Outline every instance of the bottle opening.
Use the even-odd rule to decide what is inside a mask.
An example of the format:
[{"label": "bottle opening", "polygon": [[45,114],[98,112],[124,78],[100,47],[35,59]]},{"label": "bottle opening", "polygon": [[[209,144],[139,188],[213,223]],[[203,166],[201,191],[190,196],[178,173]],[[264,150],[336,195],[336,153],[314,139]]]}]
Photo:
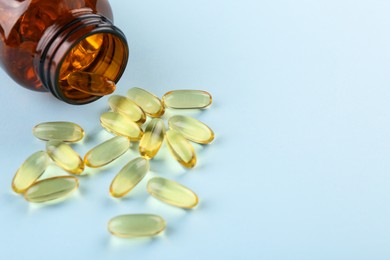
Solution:
[{"label": "bottle opening", "polygon": [[121,76],[127,63],[128,52],[127,45],[120,36],[110,33],[94,33],[86,36],[74,44],[64,56],[57,68],[57,94],[66,102],[76,104],[82,104],[91,102],[105,95],[111,94],[115,90],[115,86],[114,82],[117,82]]}]

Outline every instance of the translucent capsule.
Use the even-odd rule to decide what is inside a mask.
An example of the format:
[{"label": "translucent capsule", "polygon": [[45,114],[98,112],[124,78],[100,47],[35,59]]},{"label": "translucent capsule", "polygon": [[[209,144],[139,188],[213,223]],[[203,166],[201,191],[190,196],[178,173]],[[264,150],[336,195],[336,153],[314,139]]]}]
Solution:
[{"label": "translucent capsule", "polygon": [[189,168],[193,168],[196,164],[196,156],[195,151],[193,147],[185,137],[175,130],[171,129],[166,132],[165,138],[166,136],[166,142],[171,153],[176,160],[185,167]]},{"label": "translucent capsule", "polygon": [[46,152],[38,151],[27,158],[17,171],[13,179],[12,183],[12,187],[14,191],[18,193],[22,193],[26,191],[30,186],[34,184],[47,168],[50,162],[50,159]]},{"label": "translucent capsule", "polygon": [[146,214],[131,214],[127,215],[123,215],[115,217],[110,220],[108,224],[108,229],[110,233],[118,237],[127,238],[144,237],[148,237],[157,235],[163,231],[166,227],[166,223],[164,219],[158,215]]},{"label": "translucent capsule", "polygon": [[55,140],[66,142],[77,142],[84,138],[84,130],[78,125],[74,123],[70,122],[47,122],[36,125],[33,129],[33,135],[39,139],[46,141]]},{"label": "translucent capsule", "polygon": [[191,117],[185,116],[177,115],[170,118],[168,122],[170,128],[175,130],[183,135],[187,139],[194,142],[202,144],[208,144],[214,140],[214,133],[208,126],[196,119]]},{"label": "translucent capsule", "polygon": [[115,83],[111,80],[103,76],[98,74],[79,71],[77,71],[69,74],[67,78],[68,83],[71,88],[76,89],[84,93],[96,96],[102,96],[110,94],[115,91],[116,87]]},{"label": "translucent capsule", "polygon": [[207,107],[211,105],[212,101],[212,96],[208,92],[199,90],[176,90],[165,93],[163,97],[162,101],[165,107],[177,109],[202,109]]},{"label": "translucent capsule", "polygon": [[144,158],[150,159],[154,157],[156,155],[160,148],[164,139],[165,129],[164,121],[160,119],[156,118],[155,118],[150,121],[146,127],[144,134],[140,141],[139,145],[139,149],[141,156],[146,157]]},{"label": "translucent capsule", "polygon": [[84,163],[83,161],[76,151],[75,151],[67,144],[57,140],[53,140],[46,143],[46,150],[48,154],[55,163],[62,168],[67,171],[73,174],[81,174],[84,169]]},{"label": "translucent capsule", "polygon": [[115,112],[106,112],[101,115],[100,120],[102,126],[108,131],[113,133],[114,134],[128,137],[131,141],[135,141],[140,140],[143,134],[143,132],[139,125],[134,122],[126,116],[123,115]]},{"label": "translucent capsule", "polygon": [[88,167],[95,168],[101,167],[108,164],[116,159],[126,152],[130,147],[130,142],[128,138],[123,136],[117,136],[106,141],[91,149],[84,157],[84,162]]},{"label": "translucent capsule", "polygon": [[113,197],[117,197],[117,198],[125,196],[128,193],[144,178],[150,167],[148,160],[140,157],[131,161],[123,167],[113,180],[110,186],[110,193]]},{"label": "translucent capsule", "polygon": [[182,185],[178,183],[164,178],[159,177],[155,177],[150,179],[147,185],[147,192],[157,199],[165,203],[175,206],[183,208],[194,208],[198,204],[199,200],[197,195],[193,191]]},{"label": "translucent capsule", "polygon": [[163,115],[164,113],[164,107],[160,99],[154,95],[150,93],[145,90],[138,88],[134,87],[136,88],[131,88],[127,93],[128,98],[129,98],[142,108],[145,113],[152,117],[159,117]]},{"label": "translucent capsule", "polygon": [[143,124],[146,120],[146,116],[143,110],[135,103],[131,100],[126,97],[118,95],[113,95],[109,98],[108,102],[110,107],[113,111],[127,116],[133,121],[139,124]]},{"label": "translucent capsule", "polygon": [[53,200],[62,198],[76,190],[78,187],[78,181],[76,177],[70,176],[59,176],[41,180],[33,184],[24,194],[25,199],[30,202],[39,203]]},{"label": "translucent capsule", "polygon": [[64,60],[61,67],[60,72],[60,79],[66,78],[71,72],[84,70],[92,64],[99,53],[101,47],[103,43],[103,34],[96,34],[87,37],[81,41],[75,46],[72,49]]},{"label": "translucent capsule", "polygon": [[71,60],[71,64],[75,70],[82,70],[88,67],[95,59],[103,43],[103,34],[96,34],[88,37],[79,42],[72,50]]}]

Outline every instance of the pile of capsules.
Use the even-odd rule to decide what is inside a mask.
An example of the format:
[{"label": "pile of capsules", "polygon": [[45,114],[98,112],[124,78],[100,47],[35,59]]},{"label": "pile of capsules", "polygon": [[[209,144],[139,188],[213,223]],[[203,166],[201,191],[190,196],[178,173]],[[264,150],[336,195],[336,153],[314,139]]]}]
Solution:
[{"label": "pile of capsules", "polygon": [[[77,189],[80,184],[75,176],[83,173],[85,166],[92,168],[98,168],[109,164],[129,150],[131,141],[139,141],[139,149],[140,157],[133,159],[122,168],[112,181],[109,189],[111,196],[118,198],[125,196],[145,177],[150,167],[149,161],[156,156],[164,140],[174,158],[184,167],[191,168],[196,165],[196,155],[193,147],[189,141],[206,145],[214,140],[214,133],[208,126],[194,118],[180,115],[176,115],[169,118],[168,123],[169,129],[165,130],[165,123],[160,117],[164,114],[165,108],[182,109],[202,109],[211,105],[212,101],[211,95],[205,91],[195,90],[178,90],[167,92],[161,100],[154,95],[140,88],[132,88],[127,93],[127,97],[113,94],[108,101],[111,111],[103,113],[100,118],[101,126],[116,136],[98,145],[85,154],[84,159],[68,144],[84,139],[84,131],[79,125],[69,122],[49,122],[36,125],[33,129],[33,133],[37,138],[46,141],[46,151],[39,151],[31,155],[20,167],[13,178],[12,187],[15,192],[24,194],[24,198],[28,201],[37,203],[55,200],[65,197]],[[161,216],[150,214],[130,214],[115,217],[108,222],[108,230],[114,235],[120,237],[140,237],[157,235],[165,229],[167,223]],[[159,177],[154,177],[147,182],[147,192],[157,199],[168,204],[182,208],[194,208],[199,202],[198,196],[190,189],[174,181]],[[39,179],[52,161],[61,168],[74,175],[59,176],[43,179]],[[147,116],[152,118],[142,130],[142,125],[146,122]]]}]

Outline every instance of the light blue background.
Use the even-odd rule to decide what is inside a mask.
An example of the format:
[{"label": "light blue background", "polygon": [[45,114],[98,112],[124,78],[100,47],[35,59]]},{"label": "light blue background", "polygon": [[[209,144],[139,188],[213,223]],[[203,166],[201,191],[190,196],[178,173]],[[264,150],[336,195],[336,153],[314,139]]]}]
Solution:
[{"label": "light blue background", "polygon": [[[61,204],[43,206],[31,205],[12,192],[10,185],[14,173],[26,157],[37,150],[44,149],[44,143],[32,137],[31,129],[35,124],[46,121],[69,120],[81,124],[88,134],[86,142],[74,146],[82,155],[96,144],[111,137],[99,127],[99,114],[107,109],[107,98],[86,106],[72,106],[59,102],[48,94],[35,93],[18,87],[4,72],[0,72],[1,92],[0,133],[1,139],[0,182],[0,259],[333,259],[390,259],[390,130],[390,50],[390,1],[384,0],[269,0],[131,1],[112,0],[117,25],[126,33],[131,46],[131,58],[126,72],[119,84],[117,93],[124,94],[128,88],[135,86],[146,88],[160,96],[170,89],[205,89],[213,94],[215,102],[211,108],[200,113],[189,113],[210,125],[217,134],[216,142],[206,147],[197,146],[199,166],[188,172],[177,165],[164,148],[152,166],[150,177],[158,175],[177,180],[196,191],[202,199],[199,207],[189,212],[161,204],[146,194],[144,181],[124,200],[116,200],[108,196],[108,187],[116,172],[131,158],[136,156],[135,149],[101,172],[90,171],[90,176],[81,178],[80,192]],[[107,221],[117,214],[147,212],[161,214],[169,223],[165,234],[154,239],[126,240],[111,237],[106,230]],[[59,169],[51,168],[49,172],[55,173]]]}]

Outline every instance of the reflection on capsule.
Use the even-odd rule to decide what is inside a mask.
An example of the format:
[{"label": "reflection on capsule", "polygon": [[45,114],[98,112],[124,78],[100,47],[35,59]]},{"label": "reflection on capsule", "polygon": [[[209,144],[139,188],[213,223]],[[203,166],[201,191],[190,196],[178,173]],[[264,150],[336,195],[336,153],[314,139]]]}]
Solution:
[{"label": "reflection on capsule", "polygon": [[194,208],[198,204],[199,200],[197,195],[193,191],[186,187],[178,183],[164,178],[159,177],[155,177],[150,179],[147,185],[147,192],[157,199],[163,202],[177,207],[186,208]]},{"label": "reflection on capsule", "polygon": [[145,113],[152,117],[159,117],[163,115],[165,111],[162,103],[161,100],[154,95],[147,91],[140,88],[135,87],[130,89],[127,93],[127,97],[133,101],[139,106],[142,108]]},{"label": "reflection on capsule", "polygon": [[146,237],[155,236],[162,232],[166,228],[166,224],[165,220],[161,217],[157,215],[147,214],[129,214],[115,217],[110,220],[108,224],[108,229],[110,233],[118,237],[127,238]]}]

